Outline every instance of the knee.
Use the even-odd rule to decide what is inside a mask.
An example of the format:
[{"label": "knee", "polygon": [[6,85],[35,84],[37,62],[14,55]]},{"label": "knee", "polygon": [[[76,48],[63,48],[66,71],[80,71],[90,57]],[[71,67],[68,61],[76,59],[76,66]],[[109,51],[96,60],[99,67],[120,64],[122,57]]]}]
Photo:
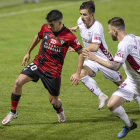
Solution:
[{"label": "knee", "polygon": [[115,107],[112,103],[108,102],[107,106],[110,111],[112,111],[116,108]]},{"label": "knee", "polygon": [[87,71],[83,68],[81,71],[80,78],[82,78],[88,75]]},{"label": "knee", "polygon": [[19,78],[17,78],[15,82],[15,85],[13,85],[17,88],[22,86],[22,85]]}]

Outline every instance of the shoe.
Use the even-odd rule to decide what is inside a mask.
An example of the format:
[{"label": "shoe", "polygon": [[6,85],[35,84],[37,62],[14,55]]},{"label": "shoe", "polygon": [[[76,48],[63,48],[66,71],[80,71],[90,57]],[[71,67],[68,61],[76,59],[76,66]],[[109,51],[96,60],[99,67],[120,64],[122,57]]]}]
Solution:
[{"label": "shoe", "polygon": [[10,111],[11,112],[7,113],[7,115],[2,122],[3,125],[5,125],[9,124],[11,120],[17,118],[18,115],[16,111],[16,114],[15,114]]},{"label": "shoe", "polygon": [[102,109],[105,105],[106,102],[108,102],[109,98],[108,96],[102,93],[101,93],[98,98],[99,98],[99,105],[98,110]]},{"label": "shoe", "polygon": [[120,133],[116,136],[120,139],[126,136],[128,132],[129,132],[134,129],[137,128],[137,125],[134,121],[133,124],[131,127],[123,126],[123,130],[119,132]]},{"label": "shoe", "polygon": [[64,114],[64,110],[59,113],[57,113],[59,123],[60,122],[65,122],[66,120],[66,118]]}]

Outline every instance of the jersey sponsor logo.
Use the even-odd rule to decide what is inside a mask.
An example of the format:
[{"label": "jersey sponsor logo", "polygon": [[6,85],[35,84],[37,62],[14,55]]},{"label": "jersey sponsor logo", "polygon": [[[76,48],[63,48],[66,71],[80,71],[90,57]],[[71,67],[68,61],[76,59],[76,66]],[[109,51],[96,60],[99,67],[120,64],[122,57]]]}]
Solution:
[{"label": "jersey sponsor logo", "polygon": [[53,40],[52,38],[50,43],[52,44],[56,44],[58,42],[54,39]]},{"label": "jersey sponsor logo", "polygon": [[48,49],[55,52],[60,52],[61,48],[61,47],[57,45],[58,46],[50,44],[46,45],[45,44],[47,44],[45,41],[44,45],[44,48]]},{"label": "jersey sponsor logo", "polygon": [[74,42],[78,45],[80,45],[80,44],[77,38],[76,40],[75,38]]},{"label": "jersey sponsor logo", "polygon": [[51,38],[51,39],[50,43],[46,42],[48,41],[44,42],[44,48],[48,49],[55,52],[60,52],[61,48],[61,47],[57,45],[57,41],[56,40]]}]

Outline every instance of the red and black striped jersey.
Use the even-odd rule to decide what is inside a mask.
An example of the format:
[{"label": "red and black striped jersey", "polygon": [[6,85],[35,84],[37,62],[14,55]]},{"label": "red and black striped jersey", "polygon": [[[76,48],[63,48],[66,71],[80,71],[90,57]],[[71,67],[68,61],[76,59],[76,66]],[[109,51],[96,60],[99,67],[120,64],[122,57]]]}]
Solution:
[{"label": "red and black striped jersey", "polygon": [[70,46],[74,48],[76,52],[82,49],[82,47],[76,37],[69,29],[64,26],[63,27],[59,32],[52,32],[50,28],[49,29],[48,24],[44,24],[38,34],[38,35],[42,40],[38,54],[39,55],[36,55],[34,60],[33,61],[37,66],[39,70],[40,70],[44,73],[48,74],[54,78],[56,78],[60,76],[61,74],[61,72],[64,61],[65,56],[67,51],[69,47]]}]

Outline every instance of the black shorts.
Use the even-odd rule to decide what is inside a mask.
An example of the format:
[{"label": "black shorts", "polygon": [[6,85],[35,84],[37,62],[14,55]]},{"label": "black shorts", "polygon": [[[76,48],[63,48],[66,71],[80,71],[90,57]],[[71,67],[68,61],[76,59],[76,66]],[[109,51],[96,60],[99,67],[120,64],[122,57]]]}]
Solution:
[{"label": "black shorts", "polygon": [[38,78],[41,78],[41,80],[44,85],[44,86],[49,92],[52,96],[59,96],[60,92],[61,79],[61,75],[60,77],[56,78],[51,77],[50,75],[46,73],[42,73],[32,61],[31,63],[30,63],[22,70],[21,74],[24,74],[32,78],[34,82],[36,82],[40,79]]}]

